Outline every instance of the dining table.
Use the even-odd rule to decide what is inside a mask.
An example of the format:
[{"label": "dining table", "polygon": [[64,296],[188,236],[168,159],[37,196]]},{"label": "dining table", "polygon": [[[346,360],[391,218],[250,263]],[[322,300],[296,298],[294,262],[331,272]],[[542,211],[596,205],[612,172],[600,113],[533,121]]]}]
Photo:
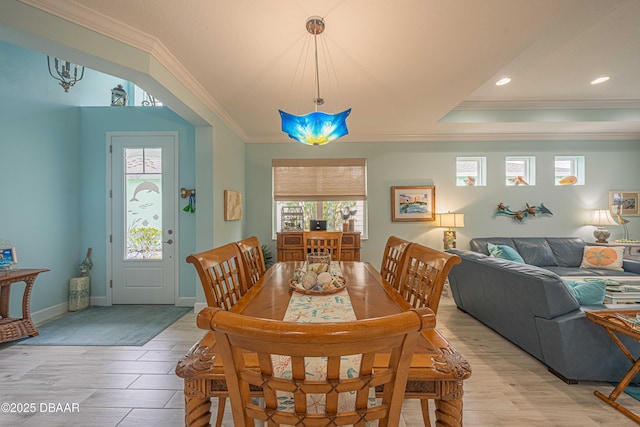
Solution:
[{"label": "dining table", "polygon": [[[427,424],[428,399],[435,401],[435,411],[436,425],[462,426],[463,388],[464,381],[471,376],[470,364],[443,335],[436,327],[423,332],[412,358],[405,394],[405,399],[414,398],[420,399],[424,419]],[[175,373],[184,380],[185,414],[185,425],[191,427],[209,426],[211,417],[211,398],[228,395],[221,359],[218,355],[213,332],[208,331],[191,348],[177,364]],[[367,262],[344,261],[336,263],[345,283],[344,289],[332,295],[344,295],[349,301],[356,319],[380,317],[408,310],[410,306],[392,286],[384,280],[374,266]],[[269,268],[256,284],[247,291],[230,310],[244,315],[277,320],[284,320],[290,304],[298,294],[292,287],[292,279],[296,271],[303,268],[304,262],[277,262]],[[389,354],[379,354],[375,362],[378,366],[386,366]],[[319,302],[324,299],[311,296],[305,300],[308,310],[313,311],[314,300]],[[248,353],[245,358],[247,364],[258,363]],[[255,390],[256,397],[261,393]]]}]

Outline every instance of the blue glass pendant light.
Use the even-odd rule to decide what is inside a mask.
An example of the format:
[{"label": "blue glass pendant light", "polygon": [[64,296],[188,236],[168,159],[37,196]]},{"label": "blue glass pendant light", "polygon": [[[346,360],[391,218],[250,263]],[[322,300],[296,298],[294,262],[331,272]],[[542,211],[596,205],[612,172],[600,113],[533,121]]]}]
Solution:
[{"label": "blue glass pendant light", "polygon": [[315,58],[316,96],[314,100],[315,107],[315,111],[305,115],[299,116],[287,113],[283,110],[279,110],[282,124],[282,131],[288,134],[293,139],[308,145],[323,145],[348,134],[346,119],[351,112],[350,108],[340,113],[335,114],[331,114],[318,111],[318,105],[324,104],[324,100],[320,96],[320,89],[318,69],[318,58],[317,35],[323,33],[325,26],[324,20],[319,17],[315,16],[308,19],[306,23],[306,28],[308,32],[314,36]]}]

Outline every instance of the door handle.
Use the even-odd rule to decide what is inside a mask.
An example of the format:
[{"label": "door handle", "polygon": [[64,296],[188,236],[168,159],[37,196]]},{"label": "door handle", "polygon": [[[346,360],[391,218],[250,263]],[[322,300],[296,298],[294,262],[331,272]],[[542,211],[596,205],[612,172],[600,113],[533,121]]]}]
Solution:
[{"label": "door handle", "polygon": [[163,243],[171,244],[174,242],[172,241],[174,240],[170,239],[166,241],[163,241]]}]

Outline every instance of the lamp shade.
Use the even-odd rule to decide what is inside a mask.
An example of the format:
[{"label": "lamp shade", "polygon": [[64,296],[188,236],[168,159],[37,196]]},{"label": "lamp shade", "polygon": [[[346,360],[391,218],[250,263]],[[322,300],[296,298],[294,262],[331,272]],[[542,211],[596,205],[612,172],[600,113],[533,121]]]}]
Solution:
[{"label": "lamp shade", "polygon": [[619,225],[614,220],[609,210],[604,209],[602,210],[594,210],[589,224],[590,225],[598,226],[599,227],[607,225]]},{"label": "lamp shade", "polygon": [[293,115],[280,110],[282,126],[282,131],[288,134],[293,139],[308,145],[323,145],[348,134],[346,119],[349,115],[352,109],[349,109],[337,114],[329,114],[322,112],[314,112],[301,116]]},{"label": "lamp shade", "polygon": [[460,213],[452,213],[447,213],[436,214],[436,226],[441,227],[457,227],[459,228],[464,227],[464,214]]}]

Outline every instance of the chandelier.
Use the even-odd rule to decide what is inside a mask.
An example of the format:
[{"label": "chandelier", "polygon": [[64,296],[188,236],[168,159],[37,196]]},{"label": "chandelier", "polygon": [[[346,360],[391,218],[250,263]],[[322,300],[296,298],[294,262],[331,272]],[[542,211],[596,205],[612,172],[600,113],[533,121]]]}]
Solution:
[{"label": "chandelier", "polygon": [[348,134],[346,119],[351,112],[350,108],[342,112],[335,114],[331,114],[318,111],[318,106],[324,104],[324,100],[320,94],[320,86],[318,56],[318,36],[324,32],[325,27],[325,23],[323,19],[317,16],[309,17],[306,23],[306,28],[307,32],[313,35],[314,47],[315,69],[315,94],[314,103],[315,107],[313,112],[300,116],[291,114],[279,109],[282,125],[282,131],[295,140],[308,145],[323,145]]},{"label": "chandelier", "polygon": [[[60,84],[68,94],[70,88],[74,86],[76,82],[82,80],[85,68],[84,66],[79,66],[68,61],[61,60],[57,58],[54,58],[54,64],[55,76],[52,70],[51,58],[47,56],[48,69],[51,76],[60,82]],[[81,68],[79,78],[78,73],[79,67]],[[72,67],[73,69],[73,76],[72,73]]]}]

